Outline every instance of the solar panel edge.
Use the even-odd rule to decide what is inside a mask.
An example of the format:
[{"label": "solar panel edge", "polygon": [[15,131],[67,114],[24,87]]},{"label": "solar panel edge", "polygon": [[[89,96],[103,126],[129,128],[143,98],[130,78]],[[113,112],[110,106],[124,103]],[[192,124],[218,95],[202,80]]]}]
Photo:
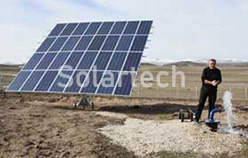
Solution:
[{"label": "solar panel edge", "polygon": [[[24,87],[26,83],[29,79],[33,73],[32,71],[31,73],[27,78],[19,89],[19,91],[21,91],[23,87]],[[40,60],[37,64],[33,69],[36,69],[43,59],[44,59],[45,55],[43,55]],[[65,24],[65,25],[62,30],[61,30],[59,34],[61,34],[64,29],[65,29],[68,24]],[[48,51],[52,46],[51,44],[47,50]],[[50,67],[52,63],[49,63],[51,64],[47,67]],[[22,71],[24,68],[23,66]],[[55,28],[57,26],[56,24]],[[57,36],[56,39],[58,38]],[[34,88],[36,88],[35,86]]]},{"label": "solar panel edge", "polygon": [[60,34],[63,28],[64,29],[66,27],[66,23],[57,23],[48,35],[48,37],[52,37],[53,35],[52,35],[55,31],[56,27],[58,27],[62,25],[63,27],[60,31],[53,36],[56,36],[56,34]]},{"label": "solar panel edge", "polygon": [[[136,71],[136,76],[134,80],[134,84],[137,78],[139,76],[137,75],[139,70],[141,66],[139,65],[141,65],[141,61],[140,61]],[[152,27],[153,23],[153,20],[150,20],[151,24],[149,31],[150,32],[146,35],[148,36],[147,39],[148,40],[149,36],[149,35],[151,32]],[[132,94],[133,88],[131,88],[131,92],[130,92],[129,96]],[[145,48],[142,53],[141,59],[143,55],[143,54],[145,50]],[[144,46],[145,47],[148,41],[147,41],[146,42]]]},{"label": "solar panel edge", "polygon": [[[28,93],[46,93],[61,94],[78,94],[80,95],[81,93],[75,92],[70,92],[68,91],[62,92],[46,91],[37,90],[38,87],[37,86],[35,91],[31,90],[22,90],[21,92]],[[98,94],[92,93],[83,93],[84,94],[99,96],[126,96],[128,95],[124,95],[118,94],[119,95],[115,94],[116,95],[111,94],[97,93]],[[19,92],[21,91],[14,91],[16,90],[12,91],[14,90],[10,90],[7,92]],[[38,86],[41,84],[37,84]],[[131,95],[130,93],[129,96]],[[51,84],[52,86],[52,83]]]},{"label": "solar panel edge", "polygon": [[[136,72],[136,78],[135,76],[134,80],[132,84],[135,84],[135,82],[137,78],[137,74],[140,68],[141,62],[139,62]],[[148,40],[149,34],[150,34],[153,22],[153,20],[148,21],[151,22],[151,27],[150,25],[149,33],[147,35],[148,37],[147,38]],[[128,96],[130,96],[132,94],[133,88],[131,88],[131,90]],[[146,41],[144,47],[146,46],[147,40]],[[142,54],[143,56],[144,51],[143,49]],[[138,26],[137,30],[138,32],[138,28],[139,28]],[[127,56],[128,58],[128,55]],[[124,63],[125,63],[125,62],[124,61]],[[115,90],[114,89],[114,91],[115,91]],[[114,93],[114,92],[113,91],[113,93]]]},{"label": "solar panel edge", "polygon": [[35,94],[51,94],[66,95],[77,95],[81,96],[82,95],[97,96],[110,97],[108,96],[121,97],[129,97],[130,95],[131,94],[127,95],[114,95],[104,94],[100,93],[102,94],[87,93],[82,93],[84,94],[73,92],[56,92],[48,91],[50,92],[46,91],[34,91],[36,92],[30,91],[5,91],[8,93],[20,93]]},{"label": "solar panel edge", "polygon": [[21,73],[23,71],[19,71],[12,81],[10,83],[5,91],[8,92],[16,92],[16,90],[11,90],[9,89],[13,83],[14,83],[17,78]]},{"label": "solar panel edge", "polygon": [[[135,82],[137,79],[138,75],[137,75],[140,68],[141,62],[142,61],[140,61],[137,68],[134,80],[132,84],[132,85],[136,83]],[[133,88],[132,87],[128,96],[132,96],[131,95],[133,91]],[[149,36],[149,35],[151,31],[151,27],[147,38],[148,40]],[[142,58],[144,51],[143,49],[141,57]],[[144,46],[145,47],[147,43],[147,40]],[[152,22],[153,24],[153,21],[151,21]],[[152,23],[151,25],[152,28]],[[140,58],[140,60],[141,60],[141,59]]]},{"label": "solar panel edge", "polygon": [[[18,91],[14,90],[9,90],[6,92],[14,92],[29,93],[36,93],[51,94],[74,94],[81,95],[81,93],[75,92],[66,92],[68,91],[63,92],[47,91],[37,91],[33,92],[32,90],[24,90],[20,91],[16,90]],[[94,94],[96,93],[82,93],[84,94],[96,96],[114,96],[127,97],[127,95],[116,94],[112,95],[114,94],[108,94],[100,93]],[[128,95],[129,97],[131,94]],[[13,81],[14,83],[14,80]]]}]

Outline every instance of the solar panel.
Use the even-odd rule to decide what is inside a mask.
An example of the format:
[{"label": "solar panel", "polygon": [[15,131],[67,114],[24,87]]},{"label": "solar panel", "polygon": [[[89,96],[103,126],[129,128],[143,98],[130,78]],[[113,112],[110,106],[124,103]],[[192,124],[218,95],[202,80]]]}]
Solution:
[{"label": "solar panel", "polygon": [[61,23],[56,25],[34,54],[15,78],[7,89],[7,92],[31,92],[54,93],[83,94],[100,95],[129,96],[131,92],[137,72],[139,68],[140,62],[150,31],[152,25],[152,21],[117,21],[113,22],[94,22],[72,23]]}]

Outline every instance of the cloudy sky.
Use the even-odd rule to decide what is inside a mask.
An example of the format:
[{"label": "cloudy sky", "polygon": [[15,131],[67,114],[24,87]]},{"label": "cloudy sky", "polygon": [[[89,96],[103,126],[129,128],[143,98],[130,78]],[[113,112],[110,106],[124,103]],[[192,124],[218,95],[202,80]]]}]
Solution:
[{"label": "cloudy sky", "polygon": [[103,21],[104,20],[123,20],[150,19],[154,20],[154,26],[150,40],[146,46],[150,48],[145,51],[147,58],[171,59],[175,60],[188,59],[204,59],[208,58],[227,59],[237,59],[248,60],[248,19],[248,0],[59,0],[0,0],[0,63],[24,63],[29,59],[52,28],[59,22]]}]

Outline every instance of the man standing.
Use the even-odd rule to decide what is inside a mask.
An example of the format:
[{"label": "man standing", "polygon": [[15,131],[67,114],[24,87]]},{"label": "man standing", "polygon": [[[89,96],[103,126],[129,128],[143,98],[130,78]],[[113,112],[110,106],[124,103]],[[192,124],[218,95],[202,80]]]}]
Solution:
[{"label": "man standing", "polygon": [[216,101],[217,95],[217,90],[218,86],[222,81],[221,71],[217,68],[216,67],[216,60],[214,59],[210,59],[208,63],[208,67],[207,67],[203,70],[202,77],[202,86],[199,101],[198,108],[197,108],[195,120],[196,120],[198,123],[200,118],[207,98],[208,98],[209,102],[209,115],[212,109],[213,109]]}]

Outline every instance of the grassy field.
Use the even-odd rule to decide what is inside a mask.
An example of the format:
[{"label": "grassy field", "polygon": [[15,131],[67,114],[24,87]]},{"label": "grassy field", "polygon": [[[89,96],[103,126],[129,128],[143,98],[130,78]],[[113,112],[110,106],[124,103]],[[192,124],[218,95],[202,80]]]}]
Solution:
[{"label": "grassy field", "polygon": [[[198,99],[201,85],[201,79],[200,79],[203,67],[204,66],[180,66],[176,68],[176,71],[182,71],[185,75],[185,87],[181,87],[181,78],[179,75],[177,78],[177,87],[172,87],[172,66],[164,66],[142,65],[140,70],[136,81],[137,87],[134,87],[132,93],[131,97],[139,97],[162,98],[187,99]],[[226,90],[230,90],[234,95],[234,100],[247,100],[247,94],[246,92],[248,88],[248,67],[220,67],[221,71],[222,69],[223,83],[219,87],[218,95],[218,99],[222,99],[221,98]],[[1,86],[7,86],[18,72],[21,68],[18,66],[6,66],[2,65],[0,68],[0,74]],[[154,79],[150,81],[146,81],[145,83],[152,83],[154,86],[147,88],[140,86],[140,75],[145,71],[149,71],[154,75]],[[161,71],[165,71],[169,72],[169,76],[161,76],[161,83],[167,83],[170,85],[165,88],[158,87],[156,83],[157,81],[156,75]]]},{"label": "grassy field", "polygon": [[8,86],[11,81],[12,81],[16,74],[20,71],[20,67],[18,65],[14,66],[12,66],[0,65],[0,84],[1,88],[4,86]]},{"label": "grassy field", "polygon": [[[140,75],[145,71],[151,71],[154,77],[154,80],[152,80],[153,86],[149,88],[145,88],[141,86],[135,87],[133,90],[132,96],[148,97],[171,98],[199,99],[198,98],[201,85],[201,75],[203,67],[198,66],[190,67],[191,66],[185,67],[177,67],[176,71],[182,71],[185,75],[185,87],[181,87],[181,80],[179,75],[177,78],[177,87],[172,87],[172,74],[171,76],[172,67],[166,66],[167,67],[149,66],[142,66],[138,74],[138,79],[136,82],[138,86],[140,81]],[[222,71],[223,83],[219,86],[218,95],[219,100],[225,91],[230,89],[234,95],[234,99],[239,100],[246,100],[245,89],[248,90],[248,67],[224,67],[220,68]],[[169,86],[165,88],[158,87],[156,83],[157,79],[156,78],[157,74],[161,71],[165,71],[169,72],[169,76],[162,76],[161,79],[162,83],[169,83]]]}]

